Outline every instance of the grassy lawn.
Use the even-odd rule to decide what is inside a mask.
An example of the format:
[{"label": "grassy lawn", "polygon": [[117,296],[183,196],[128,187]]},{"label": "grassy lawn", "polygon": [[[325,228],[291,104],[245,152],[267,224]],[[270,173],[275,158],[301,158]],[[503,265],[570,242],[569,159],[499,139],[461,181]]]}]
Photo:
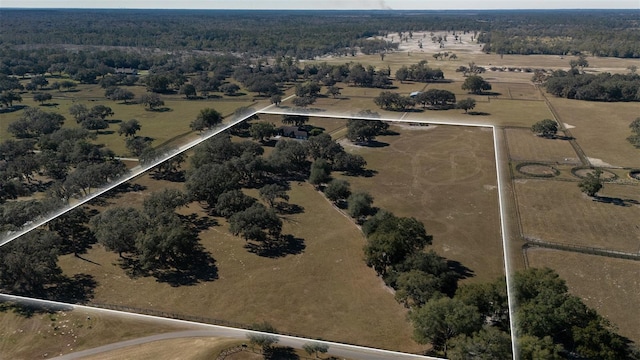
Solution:
[{"label": "grassy lawn", "polygon": [[631,202],[640,201],[638,186],[628,185],[606,184],[599,195],[605,198],[626,200],[622,206],[611,203],[596,201],[580,192],[576,182],[527,179],[529,180],[517,180],[515,184],[523,232],[525,236],[536,238],[547,241],[630,252],[638,252],[640,244],[634,227],[640,217],[640,207]]},{"label": "grassy lawn", "polygon": [[148,321],[128,319],[120,316],[108,315],[94,311],[74,310],[75,311],[49,313],[45,314],[37,313],[30,317],[26,317],[16,314],[12,311],[5,311],[0,314],[0,354],[8,359],[26,359],[47,358],[139,337],[174,331],[184,330],[186,327],[169,326]]},{"label": "grassy lawn", "polygon": [[380,147],[356,147],[343,142],[348,151],[362,155],[367,161],[367,168],[378,172],[372,178],[347,177],[353,190],[365,190],[372,194],[375,206],[391,211],[399,216],[412,216],[423,222],[428,233],[434,236],[432,248],[446,258],[457,261],[472,270],[475,276],[468,281],[488,281],[504,274],[496,184],[496,176],[491,132],[487,129],[434,125],[426,127],[392,126],[392,130],[400,132],[401,136],[383,136],[376,139],[387,145]]},{"label": "grassy lawn", "polygon": [[528,249],[527,254],[531,267],[548,267],[554,269],[566,282],[571,293],[582,298],[587,305],[592,307],[618,327],[620,334],[629,338],[635,342],[640,344],[640,317],[633,315],[635,309],[640,308],[640,281],[638,277],[638,261],[610,258],[598,256],[545,249]]}]

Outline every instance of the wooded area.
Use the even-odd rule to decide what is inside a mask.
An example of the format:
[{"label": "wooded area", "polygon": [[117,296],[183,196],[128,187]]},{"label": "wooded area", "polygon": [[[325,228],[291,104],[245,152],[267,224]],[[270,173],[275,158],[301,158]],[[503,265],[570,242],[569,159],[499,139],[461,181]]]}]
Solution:
[{"label": "wooded area", "polygon": [[365,53],[374,53],[395,48],[401,39],[365,41],[368,37],[396,32],[429,31],[443,30],[471,33],[484,45],[483,51],[505,54],[568,54],[589,53],[595,56],[640,57],[640,35],[636,30],[640,22],[638,9],[614,10],[494,11],[365,11],[241,11],[141,10],[5,10],[0,26],[1,44],[22,45],[28,48],[58,44],[76,45],[76,49],[86,46],[113,46],[168,50],[197,50],[246,54],[253,56],[291,56],[302,60],[328,54],[350,55],[357,46]]}]

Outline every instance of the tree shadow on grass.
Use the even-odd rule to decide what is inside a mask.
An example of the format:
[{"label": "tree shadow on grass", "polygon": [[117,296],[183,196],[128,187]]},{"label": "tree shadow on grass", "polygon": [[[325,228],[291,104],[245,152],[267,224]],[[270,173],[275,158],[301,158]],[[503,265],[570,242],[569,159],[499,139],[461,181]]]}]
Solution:
[{"label": "tree shadow on grass", "polygon": [[297,360],[301,358],[297,355],[295,351],[292,347],[287,347],[276,346],[272,347],[265,348],[263,355],[265,360]]},{"label": "tree shadow on grass", "polygon": [[199,247],[176,263],[174,267],[166,269],[156,269],[150,274],[155,277],[158,282],[170,284],[172,287],[196,285],[201,282],[212,281],[218,279],[218,270],[215,259],[207,252],[203,248]]},{"label": "tree shadow on grass", "polygon": [[151,173],[151,177],[155,180],[164,180],[172,182],[179,182],[181,183],[186,181],[185,171],[182,170],[178,171],[173,171],[168,173],[164,173],[157,170],[157,168]]},{"label": "tree shadow on grass", "polygon": [[593,201],[610,204],[617,205],[615,206],[629,207],[633,205],[640,205],[640,202],[636,200],[631,199],[627,199],[615,198],[603,196],[597,196],[597,195],[593,197]]},{"label": "tree shadow on grass", "polygon": [[470,111],[466,114],[473,116],[489,116],[490,114],[490,113],[478,111]]},{"label": "tree shadow on grass", "polygon": [[561,140],[575,140],[575,137],[572,136],[558,135],[557,134],[553,136],[552,139]]},{"label": "tree shadow on grass", "polygon": [[386,136],[396,136],[400,135],[400,133],[396,131],[388,129],[381,133],[381,135]]},{"label": "tree shadow on grass", "polygon": [[366,142],[361,142],[357,143],[357,145],[373,148],[380,148],[389,146],[389,144],[384,142],[382,142],[375,140],[371,140]]},{"label": "tree shadow on grass", "polygon": [[93,200],[92,201],[96,200],[100,198],[106,198],[104,199],[115,198],[122,194],[133,192],[145,191],[148,187],[136,183],[126,182],[119,185],[105,193],[100,197]]},{"label": "tree shadow on grass", "polygon": [[145,108],[145,111],[154,112],[160,112],[158,113],[172,111],[172,109],[168,107],[157,107],[159,108],[148,109],[150,108]]},{"label": "tree shadow on grass", "polygon": [[295,255],[303,253],[306,248],[304,243],[304,239],[295,237],[292,235],[289,234],[281,236],[278,240],[272,240],[259,243],[249,242],[244,246],[249,252],[257,254],[258,256],[270,258],[277,258],[284,257],[288,255]]},{"label": "tree shadow on grass", "polygon": [[378,171],[371,169],[362,169],[358,171],[344,171],[343,174],[347,176],[354,177],[362,177],[369,178],[375,176],[378,172]]},{"label": "tree shadow on grass", "polygon": [[475,275],[474,271],[457,261],[448,259],[447,262],[448,267],[454,272],[457,278],[457,280],[468,279],[466,278],[474,277]]},{"label": "tree shadow on grass", "polygon": [[69,311],[73,310],[73,307],[69,305],[54,304],[41,304],[21,303],[10,301],[0,301],[0,313],[4,313],[12,310],[15,314],[25,318],[30,318],[36,314],[53,314],[59,311]]},{"label": "tree shadow on grass", "polygon": [[134,257],[122,257],[118,260],[118,264],[125,272],[129,277],[134,278],[150,276],[155,277],[157,282],[167,283],[173,287],[195,285],[201,282],[212,281],[218,279],[218,270],[215,259],[201,246],[196,246],[192,251],[173,262],[171,265],[159,265],[150,270],[146,270],[142,268],[138,260]]},{"label": "tree shadow on grass", "polygon": [[214,226],[219,225],[217,219],[206,216],[199,217],[196,213],[188,215],[178,215],[181,219],[188,222],[197,233],[204,231]]},{"label": "tree shadow on grass", "polygon": [[9,113],[21,110],[28,107],[29,106],[23,105],[14,105],[10,107],[0,108],[0,113]]},{"label": "tree shadow on grass", "polygon": [[296,204],[293,204],[285,202],[278,202],[274,204],[274,207],[279,214],[291,215],[296,214],[304,213],[305,208],[301,206]]},{"label": "tree shadow on grass", "polygon": [[61,276],[54,287],[48,289],[48,294],[45,296],[49,299],[69,303],[85,303],[93,299],[97,282],[92,275],[80,273],[71,277]]}]

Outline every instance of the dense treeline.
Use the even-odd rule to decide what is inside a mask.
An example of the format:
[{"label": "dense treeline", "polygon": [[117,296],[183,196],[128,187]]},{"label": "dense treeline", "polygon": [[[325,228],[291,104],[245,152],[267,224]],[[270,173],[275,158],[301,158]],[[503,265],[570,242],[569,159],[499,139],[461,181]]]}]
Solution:
[{"label": "dense treeline", "polygon": [[364,53],[374,53],[397,47],[386,41],[362,41],[368,37],[402,31],[428,31],[443,30],[477,34],[480,41],[486,43],[485,51],[524,54],[561,54],[587,52],[597,56],[640,57],[640,35],[635,30],[638,26],[639,12],[635,10],[586,11],[582,10],[540,11],[411,12],[401,11],[332,11],[319,12],[299,11],[196,11],[159,10],[4,10],[3,20],[0,24],[1,44],[15,45],[64,44],[178,50],[182,49],[242,53],[258,56],[291,56],[297,58],[309,58],[327,54],[350,55],[359,47]]},{"label": "dense treeline", "polygon": [[546,80],[544,85],[547,91],[556,96],[572,99],[596,101],[605,101],[609,102],[620,101],[640,101],[640,75],[636,74],[617,74],[603,73],[595,75],[593,74],[582,74],[576,71],[565,71],[559,70],[552,73]]},{"label": "dense treeline", "polygon": [[518,306],[514,314],[510,314],[504,277],[490,283],[481,283],[458,286],[458,280],[465,278],[465,272],[428,248],[432,241],[432,236],[428,235],[422,223],[414,218],[398,217],[384,210],[379,210],[363,222],[362,230],[367,239],[364,248],[365,260],[394,291],[396,300],[410,309],[409,316],[414,328],[416,342],[433,345],[432,354],[453,359],[512,359],[512,353],[509,316],[514,316],[520,359],[561,359],[565,358],[614,359],[637,359],[631,341],[615,333],[615,328],[594,310],[588,307],[577,297],[569,294],[566,284],[553,270],[533,268],[514,274],[512,295]]},{"label": "dense treeline", "polygon": [[636,30],[640,23],[640,12],[636,10],[600,10],[596,11],[578,10],[519,12],[510,17],[491,19],[491,30],[483,32],[478,36],[478,41],[485,44],[484,51],[502,54],[552,54],[559,55],[587,53],[596,56],[604,56],[630,58],[640,58],[640,33]]}]

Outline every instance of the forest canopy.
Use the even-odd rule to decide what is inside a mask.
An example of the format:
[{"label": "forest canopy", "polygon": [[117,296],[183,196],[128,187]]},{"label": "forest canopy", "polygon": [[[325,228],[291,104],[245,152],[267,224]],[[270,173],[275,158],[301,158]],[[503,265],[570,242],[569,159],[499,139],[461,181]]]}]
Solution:
[{"label": "forest canopy", "polygon": [[301,59],[330,54],[347,54],[355,47],[374,53],[394,47],[387,41],[363,41],[369,37],[401,31],[432,31],[441,30],[473,33],[484,46],[486,52],[514,54],[568,54],[589,53],[596,56],[640,57],[640,9],[613,10],[475,11],[287,11],[123,10],[24,10],[4,9],[0,30],[0,45],[66,44],[90,46],[115,46],[169,50],[200,50],[222,52],[245,53],[254,56],[290,56]]}]

